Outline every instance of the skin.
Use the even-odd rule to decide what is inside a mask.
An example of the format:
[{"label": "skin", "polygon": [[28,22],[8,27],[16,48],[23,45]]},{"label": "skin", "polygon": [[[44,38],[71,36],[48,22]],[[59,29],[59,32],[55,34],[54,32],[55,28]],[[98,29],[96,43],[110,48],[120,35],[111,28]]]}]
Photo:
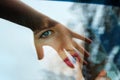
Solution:
[{"label": "skin", "polygon": [[102,70],[98,75],[96,79],[94,80],[112,80],[108,77],[107,76],[107,72],[104,70]]},{"label": "skin", "polygon": [[[34,35],[35,45],[37,54],[39,59],[42,59],[43,57],[43,53],[42,46],[44,45],[48,45],[53,47],[58,53],[65,63],[71,67],[72,68],[74,67],[66,56],[64,51],[62,50],[65,49],[70,52],[71,55],[74,55],[74,57],[78,57],[79,61],[82,61],[79,59],[81,59],[79,55],[77,55],[75,51],[74,51],[72,47],[73,47],[77,48],[80,52],[88,56],[88,52],[81,47],[83,46],[80,46],[75,42],[71,39],[73,38],[77,38],[83,40],[87,41],[85,42],[90,42],[92,41],[88,39],[69,30],[63,26],[63,25],[56,21],[41,13],[35,10],[29,6],[25,4],[19,0],[4,0],[0,1],[0,17],[2,18],[18,24],[26,27],[31,29],[33,31]],[[44,31],[49,30],[50,28],[52,32],[50,33],[53,34],[48,36],[50,37],[40,37]]]},{"label": "skin", "polygon": [[75,69],[77,70],[77,73],[75,77],[75,80],[84,80],[84,78],[82,74],[82,70],[81,72],[82,69],[81,64],[80,64],[78,59],[76,59],[77,61],[76,60],[76,65]]},{"label": "skin", "polygon": [[[82,73],[81,69],[82,71],[81,65],[78,60],[78,58],[76,62],[76,67],[75,67],[77,71],[77,73],[75,77],[75,80],[85,80],[82,78],[84,78],[82,74]],[[96,80],[112,80],[107,76],[107,72],[105,70],[101,70],[100,72],[95,79]]]},{"label": "skin", "polygon": [[[78,54],[74,49],[75,48],[84,55],[89,56],[89,53],[81,46],[76,43],[73,39],[74,38],[75,38],[85,41],[89,43],[91,43],[91,40],[80,35],[75,33],[68,29],[64,26],[61,24],[59,23],[54,26],[50,28],[43,29],[42,31],[38,32],[35,34],[35,39],[34,37],[36,49],[38,55],[38,59],[42,59],[44,55],[43,52],[42,46],[45,45],[51,46],[52,47],[57,51],[59,55],[63,60],[69,67],[74,68],[73,64],[71,63],[69,59],[66,55],[64,49],[70,53],[71,55],[72,56],[78,59],[80,63],[81,62],[82,63],[83,62],[81,58]],[[84,63],[86,63],[85,60]],[[46,36],[45,34],[46,32]]]},{"label": "skin", "polygon": [[[86,42],[91,43],[91,40],[75,33],[68,29],[63,25],[56,21],[41,13],[35,10],[29,6],[25,4],[19,0],[3,0],[1,1],[0,2],[0,17],[2,18],[10,21],[23,26],[28,28],[32,30],[34,34],[34,41],[37,54],[38,58],[38,59],[42,59],[44,57],[44,53],[42,47],[44,45],[48,45],[54,48],[58,53],[61,58],[69,67],[74,68],[73,64],[71,63],[69,59],[66,55],[64,50],[65,50],[70,53],[72,57],[76,58],[78,61],[78,63],[86,63],[78,54],[75,50],[76,49],[80,52],[87,57],[89,56],[89,53],[80,45],[76,43],[73,39],[74,38],[76,38],[82,40]],[[82,70],[80,69],[79,69],[80,71]],[[80,73],[82,74],[81,71]]]}]

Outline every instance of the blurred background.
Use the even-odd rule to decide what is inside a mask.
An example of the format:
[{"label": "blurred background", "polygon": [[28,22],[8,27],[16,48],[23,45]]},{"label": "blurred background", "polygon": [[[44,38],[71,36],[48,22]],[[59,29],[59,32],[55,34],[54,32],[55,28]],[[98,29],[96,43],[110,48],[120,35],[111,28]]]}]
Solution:
[{"label": "blurred background", "polygon": [[[119,31],[120,33],[120,8],[118,7],[100,5],[79,3],[54,1],[26,0],[22,0],[22,1],[35,9],[56,20],[60,22],[66,26],[70,29],[78,33],[87,37],[91,38],[93,41],[91,45],[89,45],[85,43],[85,48],[89,51],[91,55],[88,59],[86,59],[89,63],[88,65],[84,65],[83,68],[83,72],[85,79],[86,80],[94,80],[97,75],[102,69],[106,70],[108,74],[107,75],[113,80],[120,80],[120,39],[119,41],[120,36]],[[57,54],[52,48],[48,46],[44,46],[45,56],[43,60],[37,60],[37,57],[34,45],[33,36],[33,32],[29,29],[2,19],[0,19],[0,26],[1,24],[0,31],[0,80],[75,80],[75,78],[77,70],[75,69],[71,69],[66,66]]]},{"label": "blurred background", "polygon": [[72,14],[76,15],[78,23],[74,24],[74,26],[80,22],[82,23],[85,29],[85,35],[89,37],[93,40],[93,42],[90,46],[86,45],[86,50],[87,48],[89,52],[90,50],[91,55],[88,60],[89,63],[90,61],[89,65],[83,67],[83,72],[86,77],[86,80],[90,80],[89,79],[93,80],[94,78],[98,73],[101,69],[105,69],[107,72],[109,77],[113,80],[120,80],[120,45],[120,39],[119,41],[120,36],[119,31],[120,33],[120,8],[118,7],[108,6],[92,4],[86,4],[74,3],[70,9]]}]

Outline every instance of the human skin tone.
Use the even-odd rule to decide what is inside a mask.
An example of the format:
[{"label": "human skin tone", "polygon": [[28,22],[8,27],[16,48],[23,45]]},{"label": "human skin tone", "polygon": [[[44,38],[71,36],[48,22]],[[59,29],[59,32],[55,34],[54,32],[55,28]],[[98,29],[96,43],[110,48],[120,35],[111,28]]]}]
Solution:
[{"label": "human skin tone", "polygon": [[[77,59],[75,60],[77,60],[76,63],[76,67],[75,68],[77,72],[76,73],[75,80],[85,80],[83,75],[82,74],[82,70],[81,72],[82,68],[81,65]],[[96,80],[112,80],[107,76],[107,72],[105,70],[101,70],[100,72],[95,79]]]},{"label": "human skin tone", "polygon": [[44,56],[43,50],[42,47],[44,45],[48,45],[54,48],[58,53],[61,58],[69,67],[74,68],[73,64],[71,63],[69,59],[66,55],[64,49],[70,53],[73,57],[77,58],[79,63],[83,63],[82,62],[86,63],[76,52],[74,49],[76,49],[84,55],[87,56],[89,56],[89,54],[82,46],[77,44],[73,39],[74,38],[76,38],[82,40],[86,42],[91,43],[91,40],[86,38],[71,31],[65,27],[61,24],[51,19],[45,15],[35,10],[29,6],[25,4],[19,0],[1,0],[0,3],[0,17],[2,18],[18,24],[26,27],[31,29],[33,31],[34,35],[34,39],[36,50],[38,57],[38,59],[42,59]]},{"label": "human skin tone", "polygon": [[107,72],[104,70],[102,70],[98,75],[96,79],[94,80],[112,80],[108,77],[107,76]]},{"label": "human skin tone", "polygon": [[[42,46],[45,45],[49,45],[53,47],[58,53],[65,63],[66,62],[68,66],[74,67],[64,53],[63,49],[67,49],[68,53],[69,51],[71,55],[75,57],[78,57],[79,61],[82,61],[79,55],[74,51],[72,47],[74,47],[78,49],[81,53],[85,53],[88,57],[88,52],[84,50],[85,49],[81,47],[83,46],[80,46],[75,42],[72,40],[73,37],[78,38],[82,40],[84,40],[88,42],[92,42],[90,40],[79,35],[75,33],[74,33],[66,28],[61,24],[60,23],[55,21],[56,20],[51,19],[45,15],[35,10],[29,6],[25,4],[19,0],[4,0],[0,1],[0,17],[4,19],[8,20],[21,25],[31,29],[33,31],[35,38],[34,36],[36,51],[39,59],[42,59],[43,57],[43,53]],[[53,35],[49,35],[49,37],[40,37],[40,33],[42,36],[42,32],[46,31],[44,30],[48,30],[50,29],[52,30],[48,32]]]},{"label": "human skin tone", "polygon": [[52,47],[57,51],[59,55],[63,60],[69,67],[74,68],[74,66],[70,61],[68,57],[66,55],[64,50],[68,51],[72,57],[76,58],[78,59],[80,63],[86,63],[79,55],[75,50],[76,49],[81,53],[87,57],[89,56],[89,53],[81,46],[76,43],[73,39],[74,38],[75,38],[85,41],[89,43],[91,43],[91,40],[80,35],[76,33],[75,33],[68,29],[63,25],[59,23],[58,22],[55,26],[48,28],[46,28],[34,34],[34,38],[37,54],[39,59],[42,59],[44,55],[43,52],[42,46],[45,45],[51,46]]}]

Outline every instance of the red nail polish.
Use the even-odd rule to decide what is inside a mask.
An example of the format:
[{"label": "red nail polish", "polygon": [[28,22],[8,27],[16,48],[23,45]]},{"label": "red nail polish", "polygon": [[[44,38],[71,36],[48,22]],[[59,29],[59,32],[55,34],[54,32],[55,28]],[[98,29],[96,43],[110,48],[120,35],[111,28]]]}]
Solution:
[{"label": "red nail polish", "polygon": [[86,39],[85,37],[85,41],[89,43],[89,44],[93,42],[92,41],[91,39]]},{"label": "red nail polish", "polygon": [[85,61],[83,61],[83,65],[87,65],[88,63]]},{"label": "red nail polish", "polygon": [[76,53],[75,52],[72,56],[77,58],[79,62],[81,61],[80,56]]},{"label": "red nail polish", "polygon": [[86,57],[89,57],[91,55],[86,51],[84,51]]},{"label": "red nail polish", "polygon": [[68,57],[64,59],[64,61],[69,67],[74,68],[74,66],[68,58]]}]

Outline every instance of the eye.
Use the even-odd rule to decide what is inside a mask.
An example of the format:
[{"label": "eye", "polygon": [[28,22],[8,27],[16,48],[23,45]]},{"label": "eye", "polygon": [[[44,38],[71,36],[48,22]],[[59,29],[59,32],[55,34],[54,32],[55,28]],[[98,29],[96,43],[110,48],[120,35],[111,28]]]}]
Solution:
[{"label": "eye", "polygon": [[54,31],[51,30],[50,30],[43,32],[40,36],[40,38],[44,38],[49,37],[52,33]]}]

